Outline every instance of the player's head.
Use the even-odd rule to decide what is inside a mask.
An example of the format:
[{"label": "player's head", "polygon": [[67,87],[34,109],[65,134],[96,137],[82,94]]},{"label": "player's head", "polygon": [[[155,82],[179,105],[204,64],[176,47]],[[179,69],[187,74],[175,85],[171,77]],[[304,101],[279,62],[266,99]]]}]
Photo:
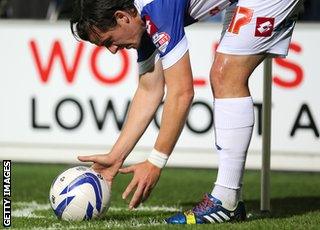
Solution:
[{"label": "player's head", "polygon": [[145,27],[143,22],[138,14],[137,10],[134,5],[134,0],[74,0],[73,15],[70,21],[71,29],[73,35],[83,40],[88,41],[100,46],[106,46],[112,53],[116,53],[119,49],[126,48],[138,48],[140,41],[142,35]]}]

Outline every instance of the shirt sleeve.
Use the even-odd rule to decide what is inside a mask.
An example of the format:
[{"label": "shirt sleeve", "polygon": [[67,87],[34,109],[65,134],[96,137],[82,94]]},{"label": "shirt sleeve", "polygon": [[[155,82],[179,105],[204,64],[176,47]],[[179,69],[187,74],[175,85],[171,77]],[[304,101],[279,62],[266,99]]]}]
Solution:
[{"label": "shirt sleeve", "polygon": [[188,48],[188,43],[185,34],[184,28],[186,11],[187,7],[188,1],[182,0],[154,0],[144,7],[142,11],[141,15],[146,22],[147,32],[159,54],[162,61],[163,68],[166,69],[174,65],[177,61],[181,59],[183,55],[187,52]]},{"label": "shirt sleeve", "polygon": [[140,46],[137,51],[138,53],[138,61],[139,75],[141,75],[145,73],[150,70],[159,59],[159,56],[158,51],[152,41],[149,35],[145,32],[142,37],[141,39]]}]

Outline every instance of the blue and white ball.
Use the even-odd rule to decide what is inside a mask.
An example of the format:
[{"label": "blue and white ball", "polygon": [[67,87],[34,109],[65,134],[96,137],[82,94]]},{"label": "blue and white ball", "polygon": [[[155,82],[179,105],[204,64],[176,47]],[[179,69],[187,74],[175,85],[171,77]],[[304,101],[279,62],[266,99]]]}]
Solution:
[{"label": "blue and white ball", "polygon": [[88,220],[96,218],[100,216],[109,208],[111,192],[108,184],[99,173],[88,167],[78,166],[66,170],[57,177],[52,183],[50,191],[50,203],[53,210],[59,219],[71,221]]}]

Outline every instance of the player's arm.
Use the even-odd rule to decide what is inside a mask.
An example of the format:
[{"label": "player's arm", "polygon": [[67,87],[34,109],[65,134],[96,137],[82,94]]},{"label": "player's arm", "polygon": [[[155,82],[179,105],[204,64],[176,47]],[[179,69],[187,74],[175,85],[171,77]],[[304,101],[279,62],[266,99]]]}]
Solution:
[{"label": "player's arm", "polygon": [[162,68],[161,61],[157,61],[152,71],[147,72],[140,76],[139,84],[130,107],[128,115],[126,121],[119,137],[112,149],[110,154],[116,155],[114,156],[118,158],[118,160],[123,162],[134,147],[146,129],[153,118],[157,109],[162,101],[164,94],[164,81],[163,72]]},{"label": "player's arm", "polygon": [[164,79],[161,61],[157,61],[153,68],[140,76],[138,86],[130,106],[127,118],[120,134],[117,140],[109,154],[102,154],[87,156],[82,156],[78,157],[79,160],[85,162],[94,162],[93,168],[104,176],[105,179],[111,182],[126,158],[138,141],[148,126],[152,119],[163,98],[164,92]]},{"label": "player's arm", "polygon": [[[179,137],[186,120],[191,103],[194,96],[192,74],[188,51],[176,64],[165,70],[165,83],[167,88],[167,92],[164,104],[160,130],[155,145],[155,149],[165,154],[170,155]],[[134,174],[133,178],[123,194],[123,198],[125,198],[135,189],[133,196],[129,204],[129,208],[137,207],[141,202],[148,198],[149,195],[159,178],[161,169],[151,163],[147,159],[147,161],[121,169],[120,172],[125,173],[132,173]]]},{"label": "player's arm", "polygon": [[165,154],[170,155],[180,135],[185,123],[188,113],[191,104],[193,99],[194,94],[192,73],[191,68],[189,56],[187,51],[182,58],[175,64],[169,68],[164,71],[165,79],[165,83],[167,88],[167,92],[164,104],[160,130],[155,145],[155,149]]}]

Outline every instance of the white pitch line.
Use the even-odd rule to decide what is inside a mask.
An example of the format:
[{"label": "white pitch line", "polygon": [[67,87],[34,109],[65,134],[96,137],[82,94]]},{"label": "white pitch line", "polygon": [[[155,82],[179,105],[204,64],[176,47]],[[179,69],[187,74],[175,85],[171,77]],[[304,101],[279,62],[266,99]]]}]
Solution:
[{"label": "white pitch line", "polygon": [[[42,204],[35,202],[37,201],[34,201],[30,202],[14,202],[13,205],[18,207],[14,209],[13,208],[12,215],[13,217],[17,217],[38,218],[48,218],[48,217],[37,215],[32,212],[37,211],[41,211],[48,210],[52,207],[48,204]],[[181,211],[181,208],[165,206],[164,205],[162,206],[142,206],[136,209],[133,210],[136,211],[140,211],[157,212],[161,211],[166,212],[176,212]],[[111,207],[110,206],[109,211],[113,212],[117,212],[128,211],[128,207]]]},{"label": "white pitch line", "polygon": [[[163,223],[151,221],[148,223],[139,223],[139,220],[137,219],[130,219],[133,221],[127,224],[123,224],[123,222],[113,221],[104,222],[103,228],[105,229],[109,229],[122,228],[120,229],[126,228],[130,229],[144,227],[151,227],[161,225],[165,223]],[[50,230],[67,229],[65,230],[78,229],[96,228],[98,227],[94,224],[90,224],[90,222],[85,222],[85,224],[83,227],[75,226],[65,226],[59,223],[57,223],[53,224],[46,228],[37,227],[29,228],[31,230]]]},{"label": "white pitch line", "polygon": [[18,202],[13,204],[16,205],[20,207],[15,210],[13,208],[12,215],[14,217],[21,217],[38,218],[46,218],[46,217],[34,214],[33,212],[36,211],[46,210],[50,209],[50,205],[48,204],[40,204],[34,201],[30,202]]},{"label": "white pitch line", "polygon": [[[181,208],[165,206],[141,206],[133,210],[136,211],[141,211],[156,212],[160,211],[169,212],[178,212],[182,210]],[[121,211],[126,211],[130,210],[126,207],[110,207],[109,210],[112,211],[116,211],[114,212]]]}]

